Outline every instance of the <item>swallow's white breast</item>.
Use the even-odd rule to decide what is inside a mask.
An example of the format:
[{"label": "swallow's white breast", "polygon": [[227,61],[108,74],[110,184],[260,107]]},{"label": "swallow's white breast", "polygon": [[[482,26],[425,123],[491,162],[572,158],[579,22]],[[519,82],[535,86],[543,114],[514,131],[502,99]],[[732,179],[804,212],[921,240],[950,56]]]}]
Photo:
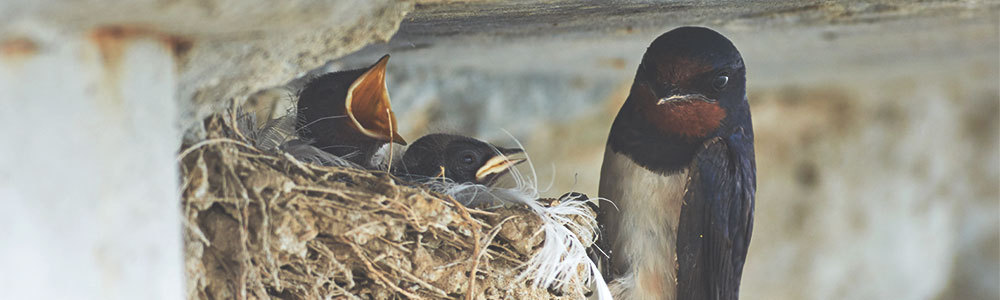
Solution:
[{"label": "swallow's white breast", "polygon": [[650,171],[640,166],[625,155],[614,153],[609,147],[606,151],[602,168],[599,195],[614,202],[620,210],[617,243],[623,243],[618,255],[624,255],[631,266],[629,274],[614,281],[612,287],[617,299],[675,299],[677,269],[676,238],[679,218],[688,177],[688,170],[665,176]]}]

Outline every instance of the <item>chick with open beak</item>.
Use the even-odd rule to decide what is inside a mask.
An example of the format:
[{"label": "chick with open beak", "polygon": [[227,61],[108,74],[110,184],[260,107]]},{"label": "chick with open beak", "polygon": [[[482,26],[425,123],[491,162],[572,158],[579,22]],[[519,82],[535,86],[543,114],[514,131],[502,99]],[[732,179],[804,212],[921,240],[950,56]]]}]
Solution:
[{"label": "chick with open beak", "polygon": [[399,135],[395,116],[391,108],[390,100],[385,81],[386,68],[389,56],[385,55],[379,61],[367,68],[325,74],[310,81],[299,94],[297,113],[299,120],[296,128],[303,138],[319,149],[334,155],[351,161],[364,167],[370,167],[371,158],[385,143],[397,143],[406,146],[406,141]]},{"label": "chick with open beak", "polygon": [[510,171],[512,167],[525,161],[525,158],[513,158],[512,156],[523,152],[523,149],[498,147],[476,139],[460,135],[446,134],[431,134],[422,137],[411,144],[403,155],[403,167],[395,170],[398,175],[423,177],[427,178],[442,177],[449,179],[457,183],[475,183],[489,186],[495,183],[498,178]]}]

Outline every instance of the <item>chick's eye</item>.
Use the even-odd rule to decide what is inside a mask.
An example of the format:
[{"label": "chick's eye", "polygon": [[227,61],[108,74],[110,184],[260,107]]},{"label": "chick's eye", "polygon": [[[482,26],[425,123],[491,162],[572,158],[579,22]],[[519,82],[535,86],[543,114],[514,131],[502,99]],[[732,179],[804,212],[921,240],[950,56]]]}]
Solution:
[{"label": "chick's eye", "polygon": [[720,74],[713,79],[712,84],[715,89],[720,90],[724,88],[727,84],[729,79],[727,75],[725,74]]},{"label": "chick's eye", "polygon": [[460,154],[460,161],[464,164],[470,165],[476,162],[476,154],[470,151],[466,151]]}]

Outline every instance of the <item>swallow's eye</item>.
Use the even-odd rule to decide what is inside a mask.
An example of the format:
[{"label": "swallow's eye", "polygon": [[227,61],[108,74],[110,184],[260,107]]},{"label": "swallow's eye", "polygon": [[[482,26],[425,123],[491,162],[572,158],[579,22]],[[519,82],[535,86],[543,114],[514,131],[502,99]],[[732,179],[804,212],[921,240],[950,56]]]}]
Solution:
[{"label": "swallow's eye", "polygon": [[729,79],[727,75],[725,73],[721,73],[714,78],[712,82],[712,86],[717,90],[722,90],[727,84]]},{"label": "swallow's eye", "polygon": [[463,164],[470,165],[474,164],[476,161],[477,155],[472,151],[467,150],[462,152],[459,155],[460,160]]}]

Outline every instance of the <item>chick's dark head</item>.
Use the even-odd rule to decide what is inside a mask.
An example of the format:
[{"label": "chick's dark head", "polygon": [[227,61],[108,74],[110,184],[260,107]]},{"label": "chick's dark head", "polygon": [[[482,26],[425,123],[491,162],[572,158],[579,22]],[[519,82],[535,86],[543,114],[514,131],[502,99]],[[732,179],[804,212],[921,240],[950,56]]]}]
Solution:
[{"label": "chick's dark head", "polygon": [[523,152],[521,149],[498,147],[476,139],[460,135],[446,134],[431,134],[422,137],[411,144],[404,153],[403,160],[404,167],[402,172],[408,175],[430,178],[437,177],[444,177],[458,183],[472,183],[488,185],[495,183],[496,179],[509,171],[514,166],[526,160],[512,158],[508,156]]}]

